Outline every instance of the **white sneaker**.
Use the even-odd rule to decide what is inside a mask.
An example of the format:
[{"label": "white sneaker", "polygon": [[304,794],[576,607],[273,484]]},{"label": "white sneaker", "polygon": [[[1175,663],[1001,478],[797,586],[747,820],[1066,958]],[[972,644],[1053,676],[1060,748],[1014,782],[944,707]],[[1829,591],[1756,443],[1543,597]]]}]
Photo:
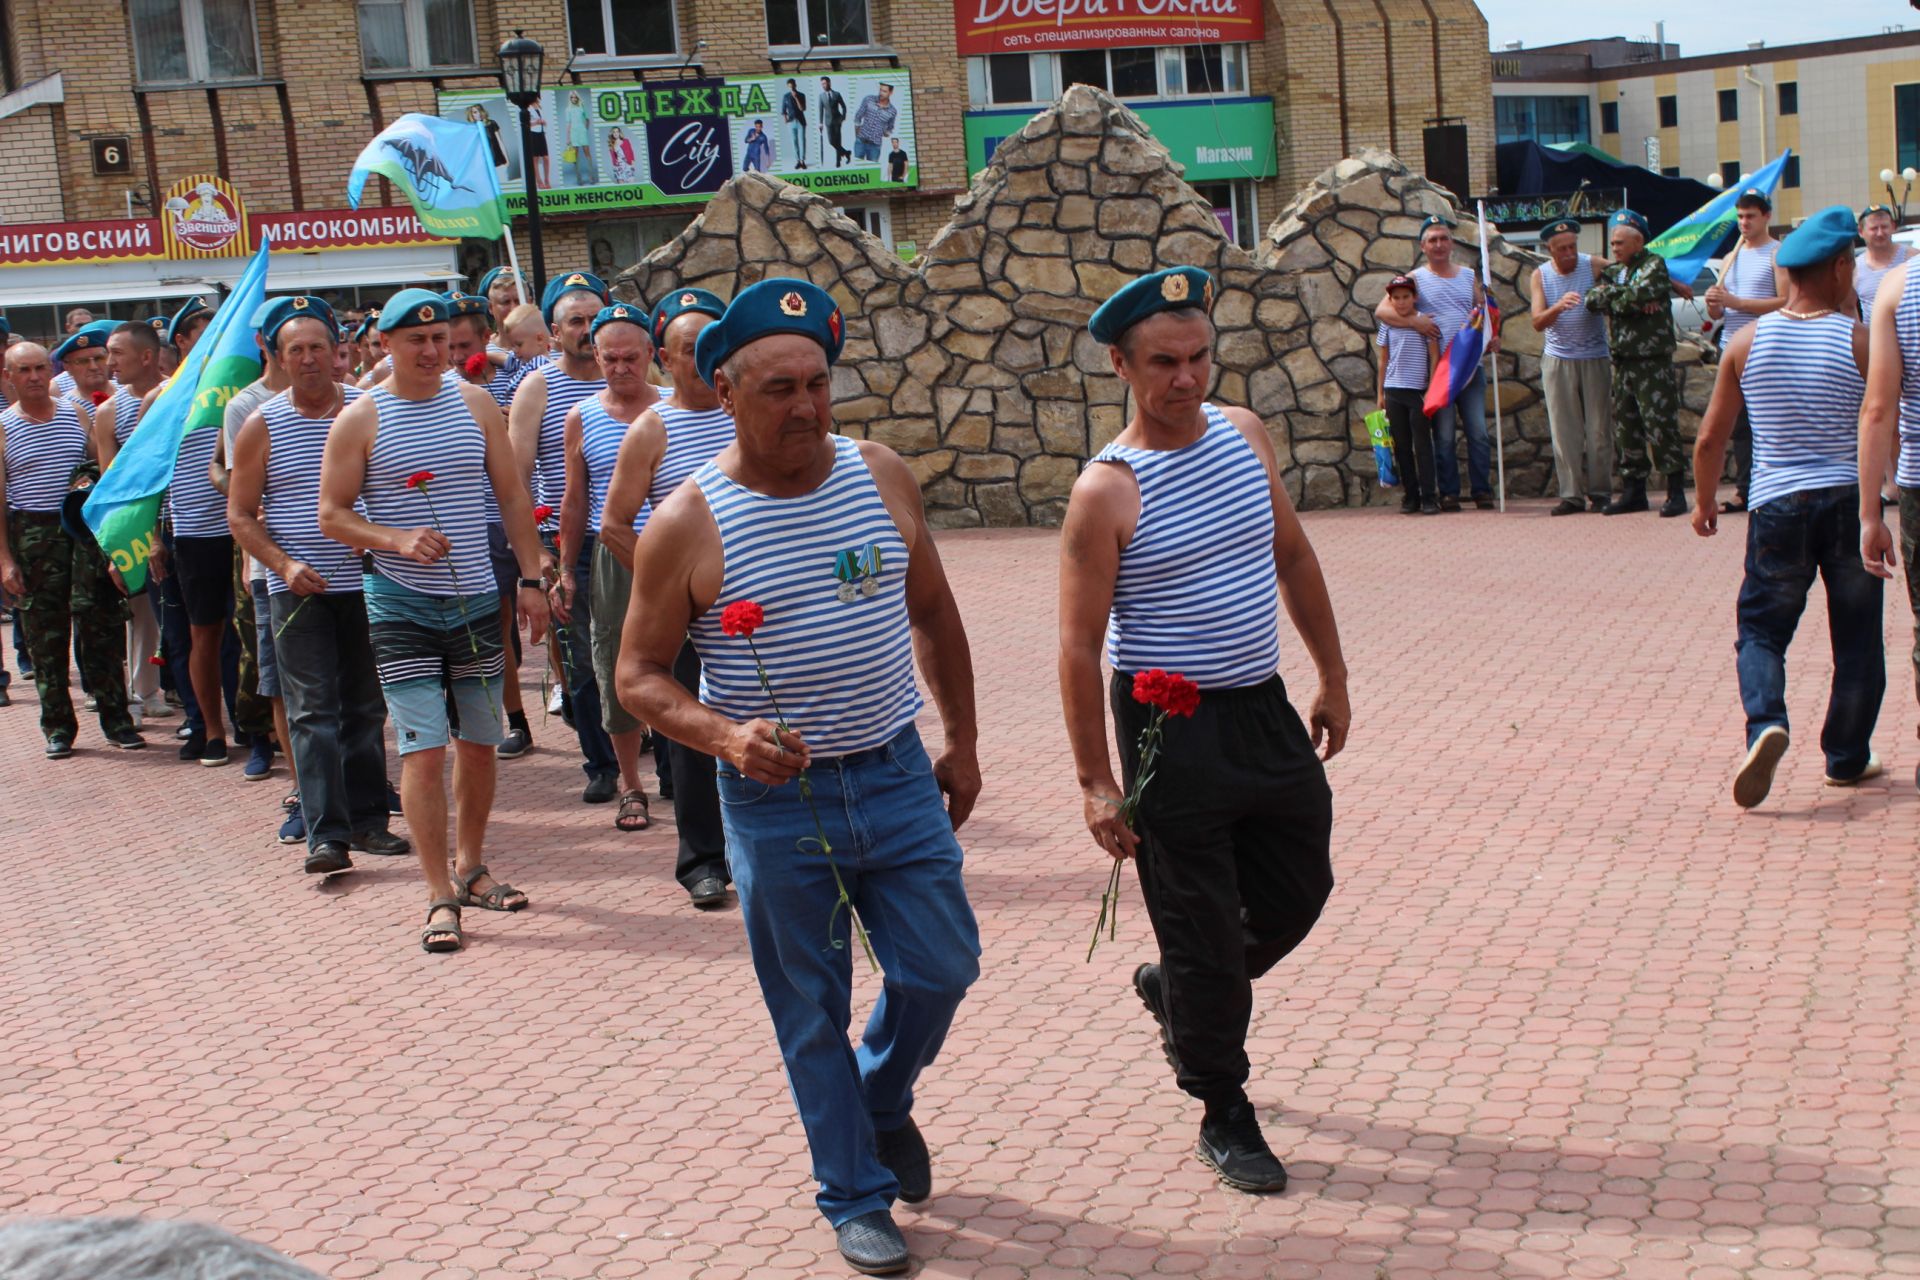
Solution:
[{"label": "white sneaker", "polygon": [[557,715],[561,714],[563,710],[564,691],[556,687],[551,694],[547,709],[550,714]]},{"label": "white sneaker", "polygon": [[163,693],[157,692],[144,700],[143,708],[146,718],[157,719],[164,719],[174,715],[174,710],[167,702]]},{"label": "white sneaker", "polygon": [[1733,795],[1737,806],[1751,808],[1763,801],[1769,793],[1777,766],[1788,746],[1789,738],[1787,730],[1779,726],[1768,726],[1755,740],[1734,780]]},{"label": "white sneaker", "polygon": [[89,713],[97,711],[97,698],[91,695],[85,697],[83,705],[84,710]]},{"label": "white sneaker", "polygon": [[1876,754],[1870,752],[1869,760],[1860,773],[1850,778],[1841,779],[1831,775],[1825,776],[1825,784],[1830,787],[1842,788],[1854,786],[1862,782],[1881,776],[1884,772],[1884,765]]}]

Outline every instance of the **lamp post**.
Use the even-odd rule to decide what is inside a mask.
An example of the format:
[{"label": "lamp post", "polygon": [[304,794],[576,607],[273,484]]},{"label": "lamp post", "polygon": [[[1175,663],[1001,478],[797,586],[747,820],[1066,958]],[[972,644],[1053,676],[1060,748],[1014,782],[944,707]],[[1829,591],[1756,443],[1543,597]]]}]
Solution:
[{"label": "lamp post", "polygon": [[498,49],[499,75],[506,97],[518,110],[523,174],[526,190],[532,263],[531,298],[538,298],[544,290],[546,282],[541,219],[533,153],[530,111],[540,97],[544,51],[541,45],[516,30],[514,37]]},{"label": "lamp post", "polygon": [[[1908,166],[1897,175],[1890,168],[1882,170],[1879,175],[1889,197],[1889,202],[1895,205],[1897,210],[1896,225],[1904,223],[1906,202],[1916,178],[1920,176],[1914,167]],[[1895,198],[1892,184],[1896,176],[1900,178],[1904,184],[1901,194]]]}]

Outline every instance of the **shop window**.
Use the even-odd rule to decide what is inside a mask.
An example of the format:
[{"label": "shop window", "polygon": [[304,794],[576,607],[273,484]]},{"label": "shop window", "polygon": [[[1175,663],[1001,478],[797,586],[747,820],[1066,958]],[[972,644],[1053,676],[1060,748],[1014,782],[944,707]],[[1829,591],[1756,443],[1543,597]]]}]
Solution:
[{"label": "shop window", "polygon": [[766,0],[767,35],[770,46],[811,48],[817,44],[832,46],[865,46],[871,43],[867,0]]},{"label": "shop window", "polygon": [[1035,105],[1052,102],[1064,88],[1078,83],[1100,88],[1124,99],[1233,96],[1247,92],[1246,47],[1241,45],[1076,50],[1059,54],[1005,54],[968,58],[969,100],[972,106]]},{"label": "shop window", "polygon": [[863,231],[879,240],[891,250],[895,245],[891,220],[890,206],[883,203],[867,205],[844,206],[839,210],[860,226]]},{"label": "shop window", "polygon": [[1738,90],[1730,88],[1717,90],[1718,120],[1723,123],[1738,121]]},{"label": "shop window", "polygon": [[571,48],[589,56],[632,57],[675,55],[678,51],[676,11],[673,0],[568,0],[567,9]]},{"label": "shop window", "polygon": [[1062,86],[1069,88],[1078,83],[1105,90],[1109,88],[1107,50],[1082,50],[1059,55],[1059,62]]},{"label": "shop window", "polygon": [[1260,231],[1254,183],[1241,181],[1200,183],[1192,185],[1195,192],[1211,203],[1225,233],[1240,247],[1251,250],[1255,248]]},{"label": "shop window", "polygon": [[255,79],[259,74],[258,42],[251,0],[130,0],[133,40],[139,77],[144,84],[186,83]]},{"label": "shop window", "polygon": [[471,0],[359,0],[358,12],[364,66],[368,70],[422,70],[476,65],[476,43]]},{"label": "shop window", "polygon": [[1800,165],[1800,156],[1796,153],[1789,156],[1783,168],[1781,182],[1783,189],[1797,189],[1801,186]]},{"label": "shop window", "polygon": [[1920,168],[1920,83],[1895,85],[1894,89],[1896,125],[1897,155],[1895,168],[1901,170],[1911,167]]},{"label": "shop window", "polygon": [[1588,126],[1588,98],[1574,95],[1504,96],[1494,98],[1496,117],[1496,141],[1532,140],[1542,144],[1589,141]]},{"label": "shop window", "polygon": [[1678,127],[1677,97],[1673,95],[1664,95],[1657,99],[1659,127],[1664,128],[1671,128]]},{"label": "shop window", "polygon": [[1180,81],[1175,83],[1170,76],[1167,93],[1208,96],[1245,93],[1245,46],[1235,45],[1211,45],[1207,46],[1189,46],[1181,50]]},{"label": "shop window", "polygon": [[1785,116],[1798,114],[1798,103],[1797,82],[1781,82],[1776,86],[1778,115]]},{"label": "shop window", "polygon": [[1732,188],[1738,184],[1742,170],[1740,161],[1732,161],[1722,162],[1719,167],[1719,173],[1722,180],[1723,188]]},{"label": "shop window", "polygon": [[1600,130],[1602,134],[1616,134],[1620,132],[1619,113],[1619,105],[1617,101],[1600,103]]},{"label": "shop window", "polygon": [[1036,100],[1032,85],[1032,57],[1025,54],[999,54],[985,58],[985,68],[988,80],[988,101],[1025,103]]},{"label": "shop window", "polygon": [[1110,56],[1110,90],[1115,97],[1158,97],[1159,89],[1155,53],[1149,49],[1114,49]]}]

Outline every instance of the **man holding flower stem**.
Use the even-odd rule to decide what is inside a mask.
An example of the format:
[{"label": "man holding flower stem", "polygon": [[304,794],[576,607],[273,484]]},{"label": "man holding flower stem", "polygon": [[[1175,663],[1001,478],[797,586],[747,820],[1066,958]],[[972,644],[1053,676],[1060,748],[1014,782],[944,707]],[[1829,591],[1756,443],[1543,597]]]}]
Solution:
[{"label": "man holding flower stem", "polygon": [[[634,588],[618,664],[619,698],[667,737],[717,757],[722,822],[750,948],[812,1154],[820,1205],[850,1266],[873,1275],[905,1270],[911,1259],[889,1209],[896,1198],[915,1204],[931,1194],[930,1154],[912,1118],[914,1082],[939,1051],[958,1005],[978,973],[979,936],[961,877],[962,853],[955,836],[980,791],[971,661],[965,631],[924,517],[918,485],[900,457],[884,445],[832,435],[830,368],[844,342],[844,318],[829,294],[805,281],[771,278],[742,291],[695,342],[697,371],[733,418],[736,438],[657,507],[634,546]],[[853,958],[862,950],[840,890],[842,885],[886,977],[858,1049],[848,1045]],[[915,657],[941,714],[946,743],[931,759],[916,731]],[[689,635],[703,665],[699,700],[673,677],[674,662]],[[755,615],[748,629],[722,625],[727,613]]]},{"label": "man holding flower stem", "polygon": [[[329,433],[322,460],[319,525],[325,535],[352,548],[371,548],[372,570],[363,580],[374,656],[402,758],[401,797],[431,896],[421,947],[434,952],[460,949],[462,906],[510,912],[527,906],[527,895],[493,878],[480,856],[493,796],[502,711],[503,654],[482,497],[490,482],[520,569],[516,607],[538,643],[549,617],[529,496],[519,478],[502,413],[483,388],[444,379],[449,317],[443,296],[408,288],[390,299],[378,322],[394,362],[393,377],[341,411]],[[456,887],[448,872],[444,762],[450,737],[455,743]]]},{"label": "man holding flower stem", "polygon": [[[1286,1171],[1269,1148],[1245,1089],[1253,983],[1306,938],[1331,891],[1331,798],[1317,746],[1329,760],[1345,745],[1350,719],[1345,665],[1325,578],[1285,490],[1263,422],[1248,410],[1210,405],[1213,281],[1202,269],[1179,267],[1126,284],[1093,315],[1088,328],[1131,391],[1136,410],[1124,431],[1089,464],[1073,489],[1062,535],[1059,675],[1065,715],[1090,834],[1112,859],[1134,857],[1162,961],[1137,968],[1133,985],[1154,1017],[1180,1086],[1206,1105],[1197,1154],[1229,1185],[1254,1192],[1284,1190]],[[1101,704],[1102,637],[1113,672],[1110,693],[1126,782],[1131,788],[1153,708],[1132,698],[1134,674],[1155,669],[1186,677],[1201,687],[1195,715],[1165,721],[1154,771],[1131,828],[1120,815],[1127,793],[1113,778]],[[1312,657],[1319,679],[1308,735],[1277,674],[1281,602]]]}]

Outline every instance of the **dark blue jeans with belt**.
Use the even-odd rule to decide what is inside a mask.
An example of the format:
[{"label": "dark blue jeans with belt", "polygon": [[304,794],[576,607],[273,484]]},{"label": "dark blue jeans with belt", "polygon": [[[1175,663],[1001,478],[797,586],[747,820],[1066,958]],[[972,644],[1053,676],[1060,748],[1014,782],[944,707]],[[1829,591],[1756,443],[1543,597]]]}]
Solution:
[{"label": "dark blue jeans with belt", "polygon": [[1857,484],[1796,491],[1766,502],[1749,513],[1745,576],[1738,598],[1737,668],[1749,746],[1764,728],[1788,726],[1785,692],[1785,656],[1816,575],[1824,582],[1834,671],[1821,743],[1829,777],[1847,779],[1859,776],[1869,761],[1871,736],[1886,688],[1881,580],[1866,571],[1861,562]]}]

